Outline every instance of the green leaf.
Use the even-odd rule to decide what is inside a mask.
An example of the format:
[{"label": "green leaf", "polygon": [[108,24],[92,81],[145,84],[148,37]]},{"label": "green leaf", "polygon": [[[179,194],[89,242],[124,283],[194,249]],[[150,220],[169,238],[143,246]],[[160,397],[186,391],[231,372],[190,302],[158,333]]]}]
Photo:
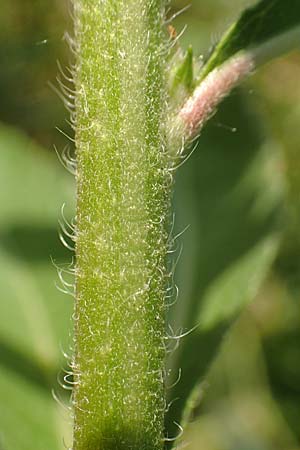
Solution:
[{"label": "green leaf", "polygon": [[[204,131],[198,144],[198,149],[179,175],[175,195],[176,217],[179,230],[191,224],[184,237],[183,253],[179,260],[176,277],[179,288],[179,298],[172,310],[170,319],[175,336],[193,331],[182,339],[178,349],[170,356],[168,368],[171,372],[171,385],[181,371],[180,379],[169,391],[168,399],[172,403],[166,416],[166,428],[170,438],[178,433],[175,423],[182,423],[194,405],[194,401],[185,409],[186,403],[204,376],[225,334],[243,307],[253,299],[266,276],[276,255],[280,239],[279,224],[283,184],[280,172],[280,152],[275,143],[265,139],[257,122],[249,111],[250,107],[244,96],[235,93],[221,106],[220,110]],[[232,125],[236,128],[232,130],[227,125]]]},{"label": "green leaf", "polygon": [[193,51],[191,45],[183,56],[181,50],[179,50],[179,55],[176,53],[174,57],[175,61],[172,60],[171,64],[172,68],[170,76],[171,80],[170,82],[170,94],[175,96],[175,91],[181,86],[187,92],[185,93],[190,93],[193,87],[194,79],[194,72]]},{"label": "green leaf", "polygon": [[[274,50],[267,48],[266,51],[285,51],[300,44],[300,4],[298,0],[262,0],[244,11],[238,21],[232,25],[211,54],[205,66],[201,75],[202,79],[212,70],[240,51],[245,50],[254,49],[266,45],[269,41]],[[281,49],[276,50],[277,43]],[[283,40],[279,38],[282,36]]]},{"label": "green leaf", "polygon": [[259,287],[264,280],[267,272],[271,264],[274,260],[278,246],[278,236],[273,234],[269,237],[266,237],[245,254],[240,257],[238,261],[231,264],[209,287],[203,298],[198,317],[199,328],[208,332],[219,324],[225,323],[231,320],[242,307],[255,297]]},{"label": "green leaf", "polygon": [[51,389],[58,390],[56,378],[66,364],[63,358],[61,347],[67,351],[69,343],[69,321],[72,309],[72,301],[59,292],[54,285],[57,275],[49,256],[61,264],[70,261],[71,253],[64,249],[58,238],[58,219],[62,203],[66,202],[70,205],[69,210],[73,210],[72,200],[73,186],[71,178],[60,165],[55,155],[49,153],[35,145],[24,135],[12,128],[0,126],[0,280],[2,301],[0,303],[0,346],[1,356],[0,401],[3,406],[0,417],[0,448],[4,450],[26,450],[33,447],[38,450],[48,448],[59,450],[63,448],[62,440],[64,424],[58,405],[52,397]]},{"label": "green leaf", "polygon": [[62,200],[69,203],[70,209],[74,203],[72,177],[63,169],[56,156],[54,150],[50,153],[42,150],[23,134],[15,129],[0,125],[0,133],[1,137],[0,146],[1,155],[0,176],[1,183],[0,198],[1,211],[0,226],[18,226],[19,224],[46,228],[56,226],[62,204]]},{"label": "green leaf", "polygon": [[[0,369],[0,395],[2,407],[0,413],[1,434],[0,441],[0,446],[1,450],[19,449],[26,450],[37,449],[41,450],[44,449],[63,450],[63,446],[62,437],[64,432],[63,427],[63,416],[59,414],[58,407],[49,393],[39,385],[33,383],[21,374],[1,364]],[[58,423],[62,421],[62,426]]]}]

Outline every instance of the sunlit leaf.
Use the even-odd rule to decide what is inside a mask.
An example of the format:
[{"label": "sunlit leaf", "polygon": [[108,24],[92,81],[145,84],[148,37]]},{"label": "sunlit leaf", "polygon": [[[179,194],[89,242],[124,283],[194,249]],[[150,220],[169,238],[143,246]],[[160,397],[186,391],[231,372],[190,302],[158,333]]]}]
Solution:
[{"label": "sunlit leaf", "polygon": [[[298,0],[262,0],[244,11],[236,23],[233,24],[218,44],[212,53],[207,62],[202,73],[202,78],[216,67],[220,65],[236,53],[242,50],[246,50],[259,47],[269,42],[273,39],[294,30],[298,29],[297,33],[290,35],[291,46],[296,46],[300,41],[300,4]],[[285,48],[281,41],[282,50],[285,51]],[[286,49],[290,45],[286,42]]]}]

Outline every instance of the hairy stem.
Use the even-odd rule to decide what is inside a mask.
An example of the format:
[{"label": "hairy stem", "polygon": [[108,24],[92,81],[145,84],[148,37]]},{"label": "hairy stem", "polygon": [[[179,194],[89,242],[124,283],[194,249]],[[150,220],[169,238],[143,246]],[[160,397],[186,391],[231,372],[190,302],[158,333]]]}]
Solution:
[{"label": "hairy stem", "polygon": [[164,138],[165,133],[164,116],[165,93],[164,80],[164,59],[165,47],[162,26],[164,7],[164,0],[76,0],[74,7],[77,62],[75,78],[76,96],[77,202],[76,257],[75,353],[74,360],[74,450],[154,450],[163,448],[164,384],[164,331],[167,236],[171,179],[168,172]]}]

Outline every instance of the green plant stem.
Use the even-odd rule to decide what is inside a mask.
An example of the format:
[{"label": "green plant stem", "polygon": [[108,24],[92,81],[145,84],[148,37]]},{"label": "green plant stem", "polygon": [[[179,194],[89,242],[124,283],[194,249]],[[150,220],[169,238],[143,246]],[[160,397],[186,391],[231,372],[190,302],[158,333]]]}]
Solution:
[{"label": "green plant stem", "polygon": [[167,226],[169,213],[171,178],[169,174],[164,139],[165,132],[164,117],[165,92],[164,69],[165,39],[162,29],[164,1],[160,0],[76,0],[74,5],[77,63],[75,76],[76,102],[77,194],[76,253],[76,283],[74,379],[74,450],[154,450],[163,448],[165,326],[164,321],[165,309],[164,300],[166,281]]}]

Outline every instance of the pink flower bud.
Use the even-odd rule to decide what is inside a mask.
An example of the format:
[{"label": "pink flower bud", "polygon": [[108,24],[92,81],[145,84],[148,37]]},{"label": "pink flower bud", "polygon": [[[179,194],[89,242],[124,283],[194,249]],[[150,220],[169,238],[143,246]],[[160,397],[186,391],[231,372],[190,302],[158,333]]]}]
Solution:
[{"label": "pink flower bud", "polygon": [[242,54],[232,58],[219,67],[213,69],[195,90],[192,96],[186,102],[180,111],[179,116],[185,125],[188,139],[192,139],[200,131],[204,124],[211,116],[215,111],[216,107],[230,91],[240,83],[254,68],[254,61],[250,54]]}]

